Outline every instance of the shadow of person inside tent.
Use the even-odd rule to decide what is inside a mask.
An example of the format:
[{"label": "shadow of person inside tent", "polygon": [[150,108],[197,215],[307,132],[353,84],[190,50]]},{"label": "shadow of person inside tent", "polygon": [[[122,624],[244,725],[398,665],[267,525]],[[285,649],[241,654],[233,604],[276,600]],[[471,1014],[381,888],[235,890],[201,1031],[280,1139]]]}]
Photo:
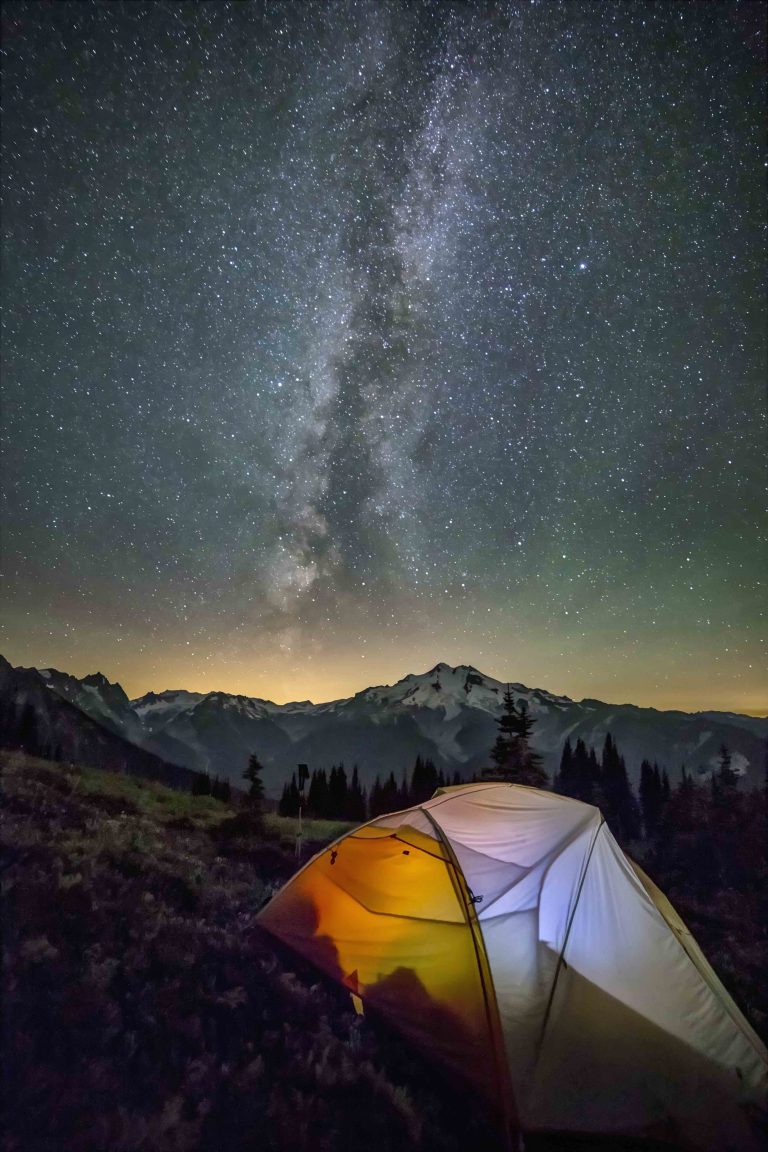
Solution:
[{"label": "shadow of person inside tent", "polygon": [[258,923],[314,964],[334,980],[343,983],[346,974],[339,965],[339,953],[331,936],[318,934],[320,918],[317,908],[310,895],[293,891],[290,900],[281,905],[280,894],[258,914]]},{"label": "shadow of person inside tent", "polygon": [[481,1036],[470,1031],[458,1013],[431,997],[421,980],[413,969],[402,966],[365,988],[363,998],[365,1008],[380,1016],[397,1029],[404,1037],[465,1081],[469,1081],[487,1098],[495,1095],[497,1081],[490,1047]]},{"label": "shadow of person inside tent", "polygon": [[[333,936],[319,933],[321,917],[310,892],[300,892],[293,886],[289,900],[281,901],[280,895],[258,915],[261,925],[345,988],[361,997],[366,1012],[377,1016],[430,1057],[439,1061],[463,1080],[472,1083],[486,1097],[493,1095],[496,1083],[490,1046],[483,1042],[482,1029],[471,1031],[458,1012],[431,996],[415,969],[405,965],[399,965],[389,972],[385,971],[373,982],[359,984],[357,971],[345,971],[340,964],[339,951]],[[386,968],[387,956],[381,954],[382,967]]]}]

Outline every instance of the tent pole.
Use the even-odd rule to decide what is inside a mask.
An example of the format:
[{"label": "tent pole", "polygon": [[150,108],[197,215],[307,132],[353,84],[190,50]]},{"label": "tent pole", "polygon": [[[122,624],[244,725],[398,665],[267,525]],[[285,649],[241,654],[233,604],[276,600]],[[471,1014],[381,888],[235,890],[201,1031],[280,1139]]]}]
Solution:
[{"label": "tent pole", "polygon": [[419,808],[434,829],[447,854],[454,885],[473,943],[483,995],[487,1023],[492,1044],[497,1084],[497,1092],[503,1121],[505,1142],[508,1152],[524,1152],[524,1141],[507,1060],[493,979],[484,941],[475,906],[469,898],[461,867],[451,845],[440,826],[427,809]]},{"label": "tent pole", "polygon": [[541,1028],[537,1049],[537,1061],[541,1055],[546,1031],[549,1021],[558,982],[564,961],[564,956],[580,897],[586,878],[588,868],[599,834],[606,822],[604,817],[600,813],[600,820],[591,842],[582,870],[573,906],[567,923],[562,945],[559,953]]}]

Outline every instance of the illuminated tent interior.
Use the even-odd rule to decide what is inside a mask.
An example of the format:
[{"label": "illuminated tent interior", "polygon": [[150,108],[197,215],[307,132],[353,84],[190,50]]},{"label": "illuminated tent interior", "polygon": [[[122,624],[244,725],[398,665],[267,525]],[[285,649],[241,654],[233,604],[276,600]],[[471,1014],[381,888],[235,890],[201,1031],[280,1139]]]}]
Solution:
[{"label": "illuminated tent interior", "polygon": [[724,989],[681,920],[653,883],[624,856],[595,807],[550,793],[502,782],[442,789],[428,803],[369,821],[315,856],[261,911],[260,924],[392,1022],[420,1050],[473,1084],[501,1113],[510,1131],[544,1131],[647,1136],[714,1152],[758,1147],[748,1113],[760,1113],[765,1104],[768,1064],[766,1049]]}]

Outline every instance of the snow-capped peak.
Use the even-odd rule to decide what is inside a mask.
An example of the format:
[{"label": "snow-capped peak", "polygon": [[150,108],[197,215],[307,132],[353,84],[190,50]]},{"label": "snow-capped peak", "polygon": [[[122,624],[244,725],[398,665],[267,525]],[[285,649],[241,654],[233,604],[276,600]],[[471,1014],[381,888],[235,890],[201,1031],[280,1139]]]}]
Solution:
[{"label": "snow-capped peak", "polygon": [[453,718],[465,707],[469,706],[494,714],[498,712],[503,698],[504,684],[484,676],[471,666],[463,665],[453,667],[444,662],[440,662],[423,674],[409,674],[392,686],[384,685],[367,689],[353,699],[363,699],[372,704],[387,707],[441,709],[446,719]]},{"label": "snow-capped peak", "polygon": [[131,702],[134,711],[140,719],[153,725],[158,720],[163,722],[168,721],[182,712],[193,709],[197,703],[205,698],[205,694],[192,692],[184,690],[166,690],[160,693],[151,692]]}]

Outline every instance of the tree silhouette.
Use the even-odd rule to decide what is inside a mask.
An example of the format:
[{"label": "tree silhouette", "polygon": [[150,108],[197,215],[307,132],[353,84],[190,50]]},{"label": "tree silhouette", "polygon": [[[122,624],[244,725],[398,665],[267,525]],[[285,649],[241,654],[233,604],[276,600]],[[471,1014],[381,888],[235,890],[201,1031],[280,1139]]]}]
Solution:
[{"label": "tree silhouette", "polygon": [[413,805],[422,803],[431,798],[438,786],[438,774],[434,763],[429,759],[423,760],[419,754],[416,759],[412,775],[408,798],[408,804]]},{"label": "tree silhouette", "polygon": [[295,773],[292,775],[290,783],[285,783],[278,807],[278,811],[279,815],[293,817],[297,816],[299,810],[300,796]]},{"label": "tree silhouette", "polygon": [[535,722],[529,712],[527,703],[523,698],[517,703],[508,684],[504,695],[502,713],[498,721],[498,733],[490,755],[494,766],[483,770],[481,775],[483,780],[501,780],[541,788],[547,787],[547,777],[541,764],[541,758],[530,748],[530,737]]},{"label": "tree silhouette", "polygon": [[614,833],[621,842],[638,839],[641,830],[640,811],[638,804],[629,784],[625,762],[610,732],[606,734],[602,760],[603,815]]},{"label": "tree silhouette", "polygon": [[264,788],[261,776],[263,768],[256,754],[254,753],[249,756],[248,764],[243,774],[244,778],[249,781],[248,802],[253,811],[260,814],[263,810],[264,796]]},{"label": "tree silhouette", "polygon": [[359,781],[359,773],[357,764],[354,764],[346,799],[346,805],[343,817],[348,820],[356,822],[364,822],[366,815],[366,802],[365,793]]}]

